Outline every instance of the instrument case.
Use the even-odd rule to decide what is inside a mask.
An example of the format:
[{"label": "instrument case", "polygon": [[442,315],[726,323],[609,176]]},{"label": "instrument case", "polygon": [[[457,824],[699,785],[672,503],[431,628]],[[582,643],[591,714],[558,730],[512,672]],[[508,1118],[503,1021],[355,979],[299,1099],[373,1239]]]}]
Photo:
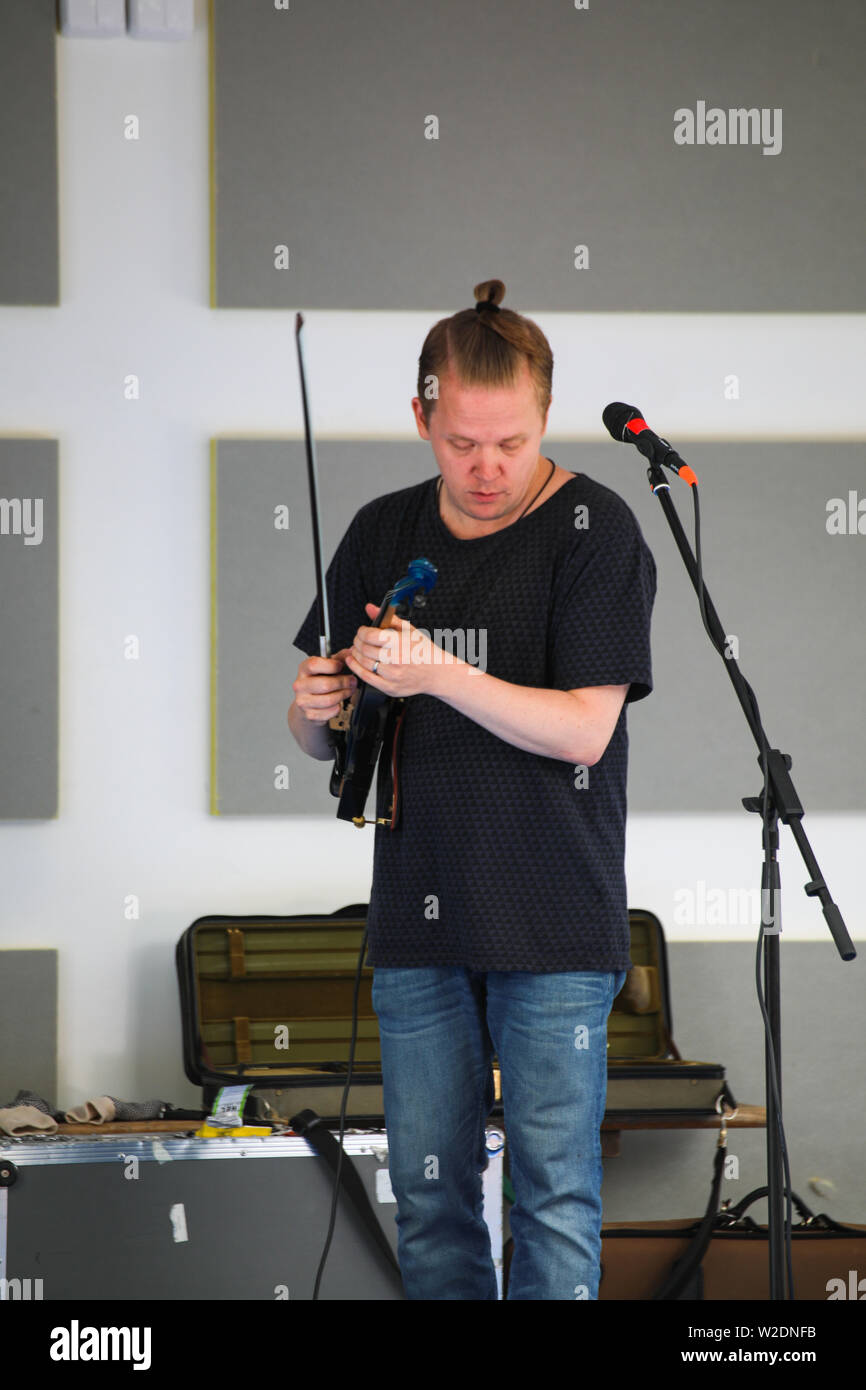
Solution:
[{"label": "instrument case", "polygon": [[[368,904],[352,904],[333,913],[286,916],[201,916],[186,929],[175,948],[182,1017],[184,1070],[190,1082],[203,1088],[203,1105],[209,1110],[220,1087],[251,1084],[245,1115],[284,1121],[308,1107],[329,1123],[338,1123],[351,1039],[353,993]],[[684,1060],[673,1042],[666,948],[662,924],[651,912],[629,911],[633,968],[613,1006],[608,1025],[608,1088],[606,1118],[620,1116],[713,1114],[721,1097],[735,1107],[721,1064]],[[378,1028],[371,996],[373,969],[364,964],[360,979],[356,1044],[346,1118],[350,1127],[384,1123]],[[497,1101],[491,1114],[501,1114],[498,1067],[494,1062]]]},{"label": "instrument case", "polygon": [[[703,1240],[699,1237],[700,1219],[608,1223],[603,1226],[599,1300],[659,1300],[681,1261],[685,1260],[697,1239],[703,1252],[681,1289],[664,1294],[667,1299],[752,1302],[770,1299],[767,1224],[758,1224],[746,1209],[767,1196],[766,1186],[748,1194],[732,1208],[717,1210]],[[824,1213],[815,1213],[793,1192],[791,1259],[795,1301],[863,1299],[859,1273],[866,1265],[866,1226],[841,1223]]]}]

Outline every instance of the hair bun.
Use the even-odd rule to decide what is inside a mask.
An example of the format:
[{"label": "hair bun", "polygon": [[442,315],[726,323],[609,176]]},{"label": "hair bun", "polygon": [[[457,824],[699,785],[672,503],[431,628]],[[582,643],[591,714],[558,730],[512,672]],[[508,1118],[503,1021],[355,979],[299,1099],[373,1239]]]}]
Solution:
[{"label": "hair bun", "polygon": [[495,309],[500,305],[505,293],[505,283],[498,279],[492,279],[475,285],[474,294],[476,302],[476,307],[488,305]]}]

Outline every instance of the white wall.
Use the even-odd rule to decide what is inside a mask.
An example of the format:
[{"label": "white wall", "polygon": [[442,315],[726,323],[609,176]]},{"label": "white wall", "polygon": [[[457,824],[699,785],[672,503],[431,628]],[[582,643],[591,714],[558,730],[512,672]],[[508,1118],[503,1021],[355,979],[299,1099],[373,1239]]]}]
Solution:
[{"label": "white wall", "polygon": [[[0,825],[3,897],[0,945],[60,948],[59,1087],[52,1101],[66,1108],[96,1094],[194,1104],[199,1094],[183,1077],[173,948],[184,927],[203,913],[325,911],[369,895],[372,837],[331,820],[220,819],[208,815],[209,595],[208,439],[215,434],[299,434],[302,427],[290,313],[209,310],[207,17],[201,3],[193,43],[58,40],[61,308],[0,309],[0,432],[59,437],[61,481],[61,783],[58,820]],[[680,443],[690,438],[863,438],[864,316],[542,315],[557,360],[551,433],[585,439],[601,437],[600,410],[612,398],[638,401],[658,431]],[[409,408],[419,346],[432,319],[462,306],[469,290],[457,279],[454,302],[407,314],[309,313],[306,358],[318,434],[414,439]],[[673,888],[702,878],[711,886],[759,881],[758,821],[733,808],[725,817],[631,817],[628,835],[629,901],[657,911],[674,941]],[[858,872],[866,814],[806,818],[816,853],[853,934],[863,935]],[[788,832],[783,832],[786,937],[823,938],[823,917],[801,890],[807,876]],[[734,371],[741,379],[741,400],[725,401],[722,378]],[[125,141],[122,122],[131,113],[140,117],[141,139]],[[124,400],[124,377],[141,377],[141,400]],[[127,634],[141,638],[141,660],[123,659]],[[751,930],[707,929],[702,937],[751,938]],[[140,898],[140,918],[126,920],[126,895]]]}]

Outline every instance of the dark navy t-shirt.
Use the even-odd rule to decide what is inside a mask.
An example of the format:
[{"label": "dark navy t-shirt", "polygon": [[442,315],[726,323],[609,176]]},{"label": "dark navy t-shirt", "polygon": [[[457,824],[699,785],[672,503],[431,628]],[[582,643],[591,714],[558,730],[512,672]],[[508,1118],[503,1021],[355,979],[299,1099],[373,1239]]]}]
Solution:
[{"label": "dark navy t-shirt", "polygon": [[[435,477],[373,500],[358,511],[326,572],[333,652],[351,646],[358,626],[371,624],[364,603],[380,605],[386,592],[405,574],[410,561],[423,555],[438,567],[438,580],[424,607],[409,619],[440,645],[505,681],[524,686],[563,690],[630,683],[627,699],[602,760],[588,769],[516,748],[434,696],[415,695],[406,700],[400,764],[401,820],[397,830],[376,826],[369,922],[368,964],[378,967],[460,966],[483,971],[617,971],[631,968],[624,864],[628,738],[626,708],[652,691],[650,624],[656,585],[656,565],[632,511],[617,493],[582,474],[577,474],[537,508],[502,530],[477,538],[457,539],[439,516]],[[319,654],[315,603],[293,641],[307,655]],[[385,751],[380,758],[376,814],[385,814]]]}]

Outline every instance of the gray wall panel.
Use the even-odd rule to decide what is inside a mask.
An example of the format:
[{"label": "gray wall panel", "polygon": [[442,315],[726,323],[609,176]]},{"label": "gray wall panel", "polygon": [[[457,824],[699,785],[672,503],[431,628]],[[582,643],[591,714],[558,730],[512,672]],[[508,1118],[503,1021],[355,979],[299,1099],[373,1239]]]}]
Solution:
[{"label": "gray wall panel", "polygon": [[[216,467],[216,733],[210,810],[220,814],[335,814],[336,801],[327,793],[328,766],[302,755],[287,727],[287,711],[293,699],[291,686],[303,656],[291,642],[316,592],[304,443],[298,440],[219,440]],[[391,443],[317,441],[317,456],[324,553],[328,561],[354,514],[370,498],[423,479],[436,469],[426,447]],[[274,508],[283,505],[289,508],[289,530],[274,529]],[[274,767],[286,764],[289,769],[289,789],[275,789]]]},{"label": "gray wall panel", "polygon": [[[477,280],[501,275],[514,305],[535,310],[851,311],[866,303],[866,266],[861,231],[866,215],[862,78],[866,15],[860,0],[837,0],[828,11],[801,0],[730,0],[723,5],[615,0],[580,10],[559,0],[443,0],[430,4],[297,1],[281,12],[269,0],[214,0],[215,304],[222,307],[459,308]],[[698,118],[698,102],[725,112],[725,144],[676,144],[675,112],[688,108]],[[767,129],[750,144],[729,139],[728,111],[766,111]],[[274,269],[274,246],[289,246],[289,269]],[[589,248],[589,269],[574,269],[576,245]],[[425,139],[425,120],[438,117],[439,139]]]},{"label": "gray wall panel", "polygon": [[58,953],[55,949],[4,950],[0,951],[0,1106],[8,1105],[20,1090],[30,1090],[54,1106],[60,1105],[57,1090],[57,1005]]},{"label": "gray wall panel", "polygon": [[[862,692],[866,678],[866,535],[829,535],[826,528],[828,499],[866,494],[863,445],[836,443],[692,443],[679,438],[674,445],[697,472],[700,490],[704,579],[726,633],[739,639],[741,670],[754,689],[772,746],[792,754],[795,783],[807,810],[862,811],[866,805],[866,773],[863,766]],[[563,444],[548,440],[545,451],[565,467],[580,469],[620,493],[633,510],[658,565],[659,586],[653,618],[654,692],[629,712],[630,746],[629,806],[638,811],[741,811],[741,797],[757,794],[762,784],[755,746],[726,671],[703,630],[697,599],[659,503],[649,491],[644,460],[634,449],[610,444]],[[689,541],[694,545],[693,503],[688,487],[670,473],[673,497]]]},{"label": "gray wall panel", "polygon": [[57,442],[53,440],[0,438],[0,819],[50,818],[57,815],[58,779],[58,481]]},{"label": "gray wall panel", "polygon": [[56,7],[54,0],[0,0],[0,303],[10,305],[55,305],[59,303],[58,195],[56,85],[55,59]]},{"label": "gray wall panel", "polygon": [[[863,485],[862,446],[851,444],[692,444],[678,439],[677,446],[701,479],[704,579],[726,632],[739,638],[741,669],[755,690],[772,745],[794,755],[794,778],[807,810],[862,811],[866,802],[866,779],[862,764],[862,691],[866,677],[866,536],[827,534],[827,501]],[[289,644],[315,593],[303,446],[299,441],[237,441],[218,444],[218,527],[217,806],[222,813],[335,814],[336,803],[327,790],[328,766],[302,755],[285,724],[300,653]],[[704,635],[695,595],[658,502],[649,492],[643,461],[636,451],[609,443],[581,444],[549,439],[542,448],[563,467],[581,471],[618,492],[631,506],[658,564],[659,586],[653,620],[654,692],[629,710],[630,754],[629,805],[633,811],[741,812],[741,798],[761,789],[757,753],[724,666]],[[326,564],[352,516],[365,501],[435,473],[430,449],[412,443],[327,441],[319,445]],[[689,538],[694,535],[690,491],[671,474],[677,508]],[[290,505],[290,532],[273,531],[273,507],[281,501]],[[291,790],[273,790],[273,767],[287,763]]]}]

